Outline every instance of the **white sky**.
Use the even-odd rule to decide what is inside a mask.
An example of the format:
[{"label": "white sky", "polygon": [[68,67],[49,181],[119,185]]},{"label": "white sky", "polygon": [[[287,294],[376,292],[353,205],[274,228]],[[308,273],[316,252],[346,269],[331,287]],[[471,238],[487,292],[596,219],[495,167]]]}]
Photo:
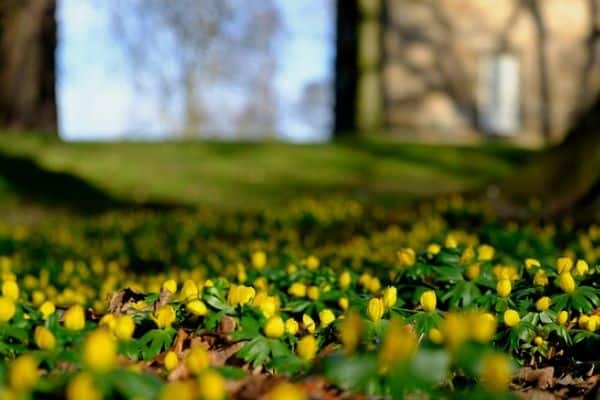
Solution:
[{"label": "white sky", "polygon": [[[128,67],[121,50],[117,46],[109,26],[108,16],[90,0],[60,0],[59,5],[58,96],[60,135],[67,140],[161,139],[173,129],[160,116],[160,102],[158,96],[154,97],[145,92],[143,96],[138,93],[128,74]],[[278,72],[274,78],[281,112],[277,117],[278,133],[282,139],[296,141],[325,140],[329,134],[326,130],[319,132],[299,116],[290,112],[291,106],[298,100],[305,84],[315,81],[331,81],[333,61],[333,23],[331,0],[276,0],[281,8],[285,30],[278,56]]]}]

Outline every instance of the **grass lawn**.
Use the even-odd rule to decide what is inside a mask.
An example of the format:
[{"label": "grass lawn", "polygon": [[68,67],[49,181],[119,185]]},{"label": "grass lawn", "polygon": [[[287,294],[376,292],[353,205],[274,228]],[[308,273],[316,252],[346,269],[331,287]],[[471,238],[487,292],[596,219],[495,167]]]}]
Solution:
[{"label": "grass lawn", "polygon": [[477,147],[443,146],[370,140],[329,144],[295,145],[280,143],[168,142],[159,143],[131,142],[109,143],[68,143],[31,136],[3,135],[0,139],[0,192],[3,198],[19,202],[46,203],[70,208],[86,204],[95,204],[101,207],[114,201],[140,203],[155,203],[188,206],[214,206],[227,209],[277,207],[298,196],[347,195],[363,201],[395,205],[440,193],[475,190],[499,179],[530,158],[532,152],[496,144]]}]

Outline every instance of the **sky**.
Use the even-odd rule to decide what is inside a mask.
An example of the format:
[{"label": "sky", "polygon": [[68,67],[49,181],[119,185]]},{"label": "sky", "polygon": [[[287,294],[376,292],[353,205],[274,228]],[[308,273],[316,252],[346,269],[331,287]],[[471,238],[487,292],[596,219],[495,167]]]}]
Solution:
[{"label": "sky", "polygon": [[[58,10],[59,32],[57,89],[61,138],[69,140],[152,140],[168,138],[173,127],[161,116],[161,102],[157,95],[145,92],[140,93],[132,80],[125,55],[116,43],[107,12],[94,0],[60,0]],[[317,81],[332,82],[333,46],[333,23],[331,2],[327,0],[275,0],[281,10],[284,30],[276,56],[278,68],[274,78],[278,101],[277,132],[279,138],[291,141],[319,141],[327,139],[329,133],[327,128],[317,128],[296,112],[292,112],[293,106],[299,99],[306,84]]]}]

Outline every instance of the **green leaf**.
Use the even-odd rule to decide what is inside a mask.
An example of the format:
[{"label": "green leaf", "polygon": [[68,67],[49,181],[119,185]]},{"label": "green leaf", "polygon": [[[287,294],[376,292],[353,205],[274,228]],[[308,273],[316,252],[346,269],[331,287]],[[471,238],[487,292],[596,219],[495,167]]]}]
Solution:
[{"label": "green leaf", "polygon": [[269,358],[270,348],[269,343],[265,337],[259,336],[244,345],[236,354],[247,362],[251,363],[253,367],[266,364]]}]

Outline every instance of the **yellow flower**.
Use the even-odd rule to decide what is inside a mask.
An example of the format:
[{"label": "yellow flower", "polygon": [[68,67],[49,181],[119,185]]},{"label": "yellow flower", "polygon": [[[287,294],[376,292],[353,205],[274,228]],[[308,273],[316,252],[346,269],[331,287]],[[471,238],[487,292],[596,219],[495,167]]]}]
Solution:
[{"label": "yellow flower", "polygon": [[478,246],[477,250],[478,256],[478,260],[483,261],[491,261],[494,257],[495,253],[495,249],[491,246],[486,244],[481,244],[483,245]]},{"label": "yellow flower", "polygon": [[290,318],[285,321],[285,329],[286,333],[287,333],[294,336],[298,332],[299,328],[297,321],[292,318]]},{"label": "yellow flower", "polygon": [[198,375],[209,367],[209,357],[208,353],[204,347],[200,345],[198,345],[191,348],[185,358],[185,365],[190,373]]},{"label": "yellow flower", "polygon": [[543,338],[539,336],[536,336],[534,339],[534,344],[537,346],[541,346],[544,342]]},{"label": "yellow flower", "polygon": [[351,353],[355,350],[360,341],[362,334],[363,327],[362,324],[362,320],[359,314],[355,312],[351,312],[347,314],[343,320],[340,331],[340,338],[346,352]]},{"label": "yellow flower", "polygon": [[557,261],[556,267],[559,274],[570,272],[573,266],[573,260],[569,257],[559,257]]},{"label": "yellow flower", "polygon": [[446,248],[455,249],[458,245],[458,243],[456,239],[452,234],[448,234],[445,239],[444,245]]},{"label": "yellow flower", "polygon": [[511,367],[509,359],[505,355],[497,354],[490,354],[483,357],[480,376],[482,384],[490,391],[495,392],[499,392],[507,390],[511,379]]},{"label": "yellow flower", "polygon": [[190,381],[174,381],[166,384],[162,388],[159,396],[159,400],[171,400],[175,399],[180,400],[192,400],[195,398],[194,391]]},{"label": "yellow flower", "polygon": [[179,362],[179,360],[177,354],[173,351],[169,351],[165,354],[164,361],[165,368],[168,372],[173,370],[178,366]]},{"label": "yellow flower", "polygon": [[109,332],[104,329],[98,329],[88,334],[84,341],[82,356],[84,365],[91,370],[97,372],[106,372],[113,368],[116,361],[117,347],[115,342]]},{"label": "yellow flower", "polygon": [[352,279],[351,274],[347,271],[345,271],[340,275],[339,280],[339,284],[340,288],[345,290],[346,289],[349,287],[352,281]]},{"label": "yellow flower", "polygon": [[135,323],[132,317],[128,315],[121,315],[116,318],[115,323],[114,331],[113,331],[115,335],[118,339],[126,341],[131,339],[135,330]]},{"label": "yellow flower", "polygon": [[67,386],[66,395],[67,400],[79,400],[83,399],[88,400],[102,400],[102,394],[89,374],[84,372],[80,372],[71,379]]},{"label": "yellow flower", "polygon": [[18,285],[15,281],[9,280],[2,283],[2,295],[14,301],[16,301],[19,297],[19,289]]},{"label": "yellow flower", "polygon": [[544,296],[539,298],[536,302],[536,307],[537,311],[541,312],[545,311],[550,307],[551,301],[550,297],[546,296]]},{"label": "yellow flower", "polygon": [[537,270],[534,276],[534,280],[533,281],[534,285],[539,286],[546,286],[549,282],[549,280],[544,270],[540,269],[538,270]]},{"label": "yellow flower", "polygon": [[437,328],[432,328],[428,333],[428,337],[431,342],[436,344],[440,344],[443,343],[443,335],[440,330],[436,329]]},{"label": "yellow flower", "polygon": [[474,340],[481,343],[487,343],[491,341],[496,331],[496,327],[497,325],[495,317],[489,313],[475,312],[471,312],[467,314],[467,318],[469,322],[470,328],[470,333]]},{"label": "yellow flower", "polygon": [[278,306],[279,302],[277,298],[273,296],[265,296],[258,306],[262,313],[266,318],[269,318],[276,314],[278,310]]},{"label": "yellow flower", "polygon": [[54,349],[56,345],[56,340],[53,334],[50,330],[43,326],[37,326],[34,331],[34,341],[40,349],[49,351]]},{"label": "yellow flower", "polygon": [[586,330],[590,331],[591,332],[595,332],[600,324],[600,316],[596,315],[592,315],[587,322],[586,326]]},{"label": "yellow flower", "polygon": [[46,295],[42,291],[38,290],[35,290],[32,294],[32,304],[36,307],[40,306],[44,301],[46,299]]},{"label": "yellow flower", "polygon": [[580,315],[578,319],[578,326],[583,329],[585,329],[589,320],[590,317],[586,315]]},{"label": "yellow flower", "polygon": [[254,282],[253,286],[257,289],[262,291],[266,291],[268,288],[268,282],[266,278],[267,277],[262,276],[260,277],[258,277]]},{"label": "yellow flower", "polygon": [[99,324],[101,326],[106,326],[110,329],[108,330],[114,331],[114,330],[116,326],[116,317],[112,314],[106,314],[100,319]]},{"label": "yellow flower", "polygon": [[410,248],[404,248],[397,252],[397,255],[400,266],[406,268],[410,267],[414,265],[416,260],[416,256],[414,250]]},{"label": "yellow flower", "polygon": [[10,320],[14,315],[16,311],[15,303],[11,299],[4,296],[0,296],[0,323],[6,322]]},{"label": "yellow flower", "polygon": [[39,378],[38,369],[38,363],[32,355],[28,354],[24,354],[13,360],[9,365],[9,383],[12,388],[18,391],[27,391],[33,388],[36,384]]},{"label": "yellow flower", "polygon": [[392,286],[391,287],[387,287],[383,292],[383,299],[384,305],[387,309],[391,308],[396,304],[397,300],[397,288]]},{"label": "yellow flower", "polygon": [[529,270],[535,267],[538,268],[542,265],[540,263],[537,259],[531,258],[527,258],[525,261],[525,266],[527,270]]},{"label": "yellow flower", "polygon": [[384,313],[385,309],[384,304],[382,300],[378,298],[373,298],[369,300],[367,307],[367,316],[373,321],[379,321],[382,317]]},{"label": "yellow flower", "polygon": [[309,270],[313,271],[317,269],[318,268],[320,264],[320,260],[316,257],[312,255],[306,259],[306,266]]},{"label": "yellow flower", "polygon": [[568,311],[563,310],[559,312],[557,317],[557,321],[559,325],[564,325],[567,323],[569,316],[569,315]]},{"label": "yellow flower", "polygon": [[314,286],[310,286],[307,291],[307,294],[308,298],[314,301],[318,300],[319,296],[320,296],[319,289],[318,287]]},{"label": "yellow flower", "polygon": [[85,315],[84,310],[80,304],[73,305],[64,312],[63,317],[64,326],[68,329],[73,331],[77,331],[82,330],[85,326]]},{"label": "yellow flower", "polygon": [[161,289],[170,292],[171,294],[175,294],[177,291],[177,283],[173,278],[163,282]]},{"label": "yellow flower", "polygon": [[315,322],[311,317],[311,316],[307,314],[303,314],[302,317],[302,321],[304,329],[305,329],[310,333],[314,333],[316,326]]},{"label": "yellow flower", "polygon": [[474,280],[478,278],[480,274],[480,264],[476,263],[477,264],[473,264],[468,267],[467,268],[465,273],[466,277],[470,280]]},{"label": "yellow flower", "polygon": [[198,391],[202,400],[220,400],[224,399],[226,395],[225,386],[225,382],[220,374],[212,370],[208,370],[201,374],[198,379]]},{"label": "yellow flower", "polygon": [[262,251],[257,251],[252,254],[251,258],[251,262],[254,267],[255,268],[259,270],[263,269],[266,265],[267,259],[266,253]]},{"label": "yellow flower", "polygon": [[297,282],[295,282],[289,287],[288,292],[291,296],[301,298],[306,296],[307,288],[305,284]]},{"label": "yellow flower", "polygon": [[417,348],[418,342],[417,338],[413,330],[406,326],[400,320],[392,319],[386,333],[380,350],[378,355],[380,372],[384,373],[388,371],[392,364],[405,360],[413,355]]},{"label": "yellow flower", "polygon": [[573,275],[578,276],[582,276],[586,274],[589,270],[589,266],[585,260],[578,259],[576,263],[575,268]]},{"label": "yellow flower", "polygon": [[271,316],[266,322],[264,328],[264,332],[267,337],[272,338],[279,338],[284,334],[285,330],[285,326],[284,322],[281,317],[277,316]]},{"label": "yellow flower", "polygon": [[250,303],[254,297],[256,293],[254,288],[252,287],[241,285],[232,285],[228,292],[228,302],[231,306],[244,305]]},{"label": "yellow flower", "polygon": [[439,244],[435,243],[432,243],[428,245],[426,249],[428,255],[430,256],[434,256],[438,254],[441,250],[441,246]]},{"label": "yellow flower", "polygon": [[45,320],[46,319],[55,312],[56,309],[54,303],[50,301],[44,301],[40,306],[38,310],[42,313],[42,314]]},{"label": "yellow flower", "polygon": [[198,295],[199,295],[199,291],[198,287],[194,281],[190,279],[189,279],[184,282],[184,283],[181,289],[181,299],[185,301],[190,301],[196,299],[197,299]]},{"label": "yellow flower", "polygon": [[467,247],[463,252],[460,259],[461,264],[468,264],[472,262],[475,256],[474,251],[472,247]]},{"label": "yellow flower", "polygon": [[196,299],[189,301],[186,305],[186,310],[191,314],[197,316],[203,316],[207,315],[208,311],[207,307],[203,301],[198,299]]},{"label": "yellow flower", "polygon": [[505,324],[509,327],[513,327],[519,324],[520,320],[520,317],[517,311],[512,309],[509,309],[504,312],[503,319]]},{"label": "yellow flower", "polygon": [[343,297],[339,299],[338,302],[339,307],[343,310],[347,310],[347,309],[349,306],[349,300],[345,297]]},{"label": "yellow flower", "polygon": [[268,392],[266,396],[266,400],[306,400],[308,399],[304,392],[299,388],[295,385],[291,383],[280,383]]},{"label": "yellow flower", "polygon": [[425,311],[430,312],[434,311],[436,309],[436,305],[437,301],[435,291],[431,290],[430,290],[423,292],[420,297],[420,304]]},{"label": "yellow flower", "polygon": [[562,290],[567,293],[571,293],[575,290],[576,286],[575,282],[572,276],[569,272],[564,272],[559,275],[559,285]]},{"label": "yellow flower", "polygon": [[336,319],[335,315],[332,310],[328,309],[325,309],[320,312],[319,311],[319,316],[320,322],[322,327],[326,327],[330,325]]},{"label": "yellow flower", "polygon": [[297,344],[296,348],[296,352],[298,356],[305,360],[309,361],[315,358],[318,347],[316,340],[313,336],[307,335],[300,339]]},{"label": "yellow flower", "polygon": [[510,280],[506,279],[502,279],[498,281],[496,288],[497,292],[499,296],[505,298],[509,296],[511,292],[512,288],[512,286]]},{"label": "yellow flower", "polygon": [[161,305],[156,311],[153,319],[159,328],[166,328],[171,326],[176,319],[176,315],[175,311],[173,307],[169,305]]}]

